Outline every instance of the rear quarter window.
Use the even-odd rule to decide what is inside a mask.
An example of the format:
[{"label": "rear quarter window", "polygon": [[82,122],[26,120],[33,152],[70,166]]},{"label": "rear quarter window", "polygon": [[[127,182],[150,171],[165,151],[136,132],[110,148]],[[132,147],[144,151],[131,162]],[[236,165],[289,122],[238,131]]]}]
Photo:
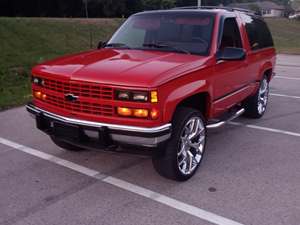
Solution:
[{"label": "rear quarter window", "polygon": [[270,30],[269,29],[266,24],[262,19],[247,15],[243,14],[242,13],[242,18],[245,24],[245,26],[248,37],[250,44],[252,50],[256,50],[265,48],[272,47],[274,46],[273,41]]}]

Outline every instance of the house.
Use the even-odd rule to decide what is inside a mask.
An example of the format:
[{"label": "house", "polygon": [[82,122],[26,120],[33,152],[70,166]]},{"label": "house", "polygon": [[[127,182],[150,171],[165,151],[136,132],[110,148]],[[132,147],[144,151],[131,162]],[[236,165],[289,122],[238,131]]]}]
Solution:
[{"label": "house", "polygon": [[293,13],[290,14],[288,18],[291,19],[300,19],[300,7],[296,7],[298,6],[292,8],[294,9]]},{"label": "house", "polygon": [[230,7],[240,8],[252,10],[257,11],[259,11],[262,16],[267,17],[280,17],[284,16],[285,7],[282,5],[276,4],[275,2],[269,1],[256,1],[258,2],[240,3],[234,3],[227,5]]}]

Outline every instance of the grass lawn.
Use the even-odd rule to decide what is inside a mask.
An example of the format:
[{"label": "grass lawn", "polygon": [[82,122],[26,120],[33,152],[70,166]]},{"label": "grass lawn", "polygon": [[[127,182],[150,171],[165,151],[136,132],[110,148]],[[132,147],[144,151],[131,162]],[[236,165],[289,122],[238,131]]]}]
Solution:
[{"label": "grass lawn", "polygon": [[122,23],[122,19],[92,19],[88,20],[74,19],[22,18],[0,18],[0,106],[0,110],[23,104],[31,99],[29,78],[31,67],[37,63],[49,59],[66,54],[82,51],[90,49],[90,31],[92,31],[92,45],[94,49],[99,40],[107,40],[118,27]]},{"label": "grass lawn", "polygon": [[300,21],[298,20],[291,20],[280,18],[275,18],[271,19],[265,19],[268,24],[272,34],[275,44],[278,53],[297,54],[300,54]]},{"label": "grass lawn", "polygon": [[[49,59],[66,54],[86,50],[90,48],[90,41],[95,48],[99,40],[107,40],[122,22],[122,19],[60,19],[38,18],[0,18],[0,110],[23,104],[31,99],[29,76],[31,67],[37,63]],[[267,21],[271,29],[278,52],[283,53],[296,53],[300,54],[300,21],[290,21],[286,19],[268,19]],[[90,30],[92,33],[92,41],[90,37]]]}]

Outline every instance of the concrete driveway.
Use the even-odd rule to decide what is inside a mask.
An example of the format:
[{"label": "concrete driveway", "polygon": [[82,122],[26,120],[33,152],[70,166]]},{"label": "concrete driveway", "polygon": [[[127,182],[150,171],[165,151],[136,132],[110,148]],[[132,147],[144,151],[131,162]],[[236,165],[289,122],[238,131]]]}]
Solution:
[{"label": "concrete driveway", "polygon": [[161,178],[152,167],[151,160],[148,156],[98,151],[68,152],[56,147],[46,135],[35,129],[33,121],[22,106],[0,113],[0,225],[16,224],[21,225],[48,225],[131,224],[157,224],[172,225],[176,224],[261,225],[300,225],[300,219],[300,56],[280,55],[276,69],[277,75],[271,83],[271,95],[267,113],[260,121],[240,118],[222,128],[209,132],[207,151],[202,166],[190,181],[179,183]]}]

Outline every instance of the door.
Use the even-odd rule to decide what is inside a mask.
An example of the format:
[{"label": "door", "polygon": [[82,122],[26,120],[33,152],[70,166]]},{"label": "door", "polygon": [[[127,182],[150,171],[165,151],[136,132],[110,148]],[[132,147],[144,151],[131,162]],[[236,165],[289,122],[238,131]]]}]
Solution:
[{"label": "door", "polygon": [[[244,60],[224,61],[224,60],[216,62],[214,73],[214,83],[213,85],[214,89],[213,93],[214,95],[213,100],[214,98],[213,106],[214,104],[214,115],[218,115],[230,108],[239,102],[241,96],[247,87],[247,59],[242,59]],[[225,18],[223,24],[223,30],[221,36],[221,40],[217,51],[222,51],[225,47],[239,48],[243,48],[243,46],[239,27],[236,18],[231,17],[229,18]]]}]

